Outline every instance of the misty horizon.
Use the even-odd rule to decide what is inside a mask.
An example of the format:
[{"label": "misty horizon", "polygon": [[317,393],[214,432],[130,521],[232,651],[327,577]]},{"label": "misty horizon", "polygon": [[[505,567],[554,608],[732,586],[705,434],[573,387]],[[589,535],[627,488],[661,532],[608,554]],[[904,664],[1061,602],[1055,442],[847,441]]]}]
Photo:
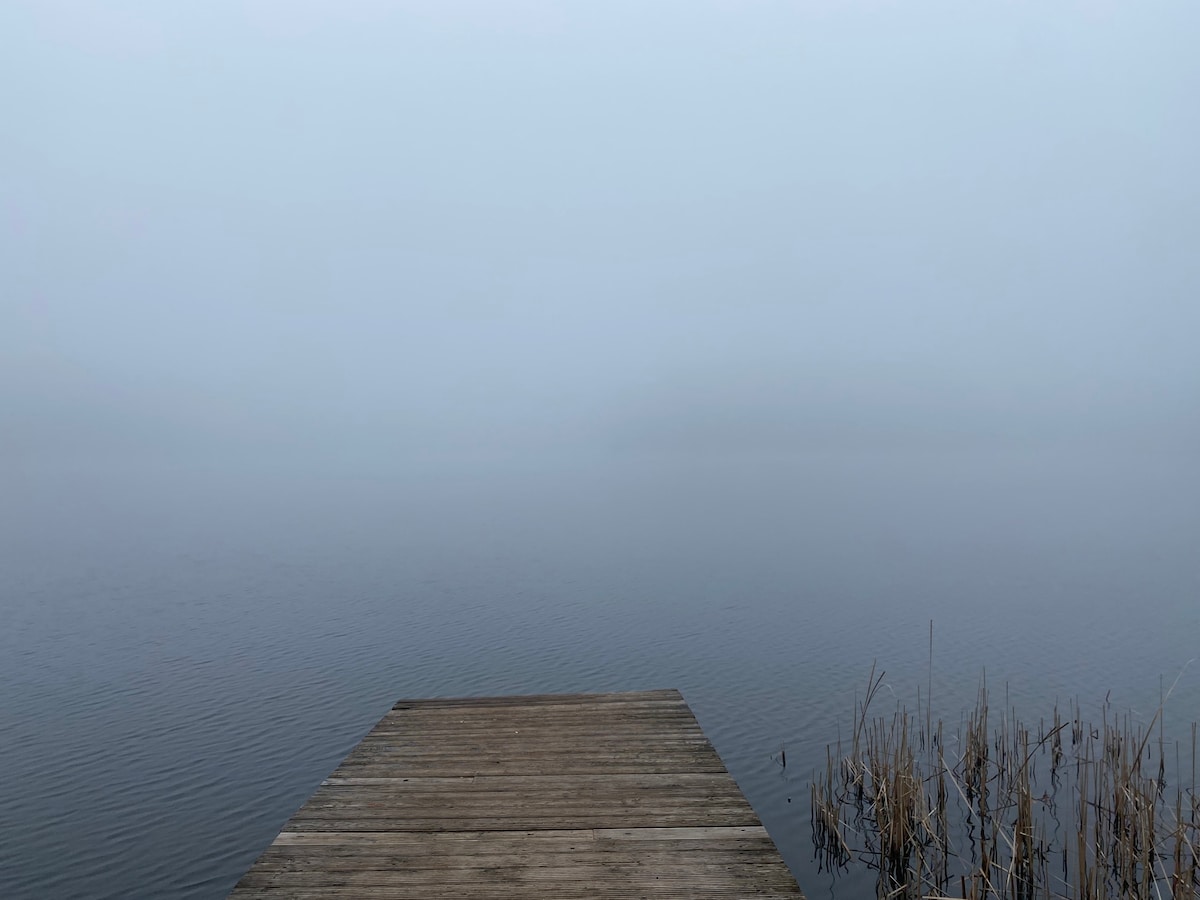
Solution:
[{"label": "misty horizon", "polygon": [[1077,7],[844,4],[674,4],[563,8],[542,4],[351,4],[335,14],[321,5],[208,4],[203,12],[132,2],[88,11],[74,4],[11,4],[3,13],[9,138],[0,150],[7,186],[0,253],[6,326],[0,332],[0,457],[29,466],[59,458],[224,459],[376,454],[724,452],[1062,446],[1192,452],[1200,445],[1200,373],[1196,364],[1200,128],[1189,104],[1200,78],[1183,36],[1200,23],[1188,4]]}]

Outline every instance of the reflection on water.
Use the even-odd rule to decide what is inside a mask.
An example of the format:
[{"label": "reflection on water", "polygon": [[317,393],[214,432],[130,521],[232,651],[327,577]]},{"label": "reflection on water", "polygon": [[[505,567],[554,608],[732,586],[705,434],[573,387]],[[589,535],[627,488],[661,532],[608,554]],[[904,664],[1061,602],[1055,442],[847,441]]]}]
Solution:
[{"label": "reflection on water", "polygon": [[[875,658],[897,698],[913,697],[926,678],[928,622],[937,623],[932,689],[948,720],[970,704],[980,671],[1030,718],[1065,696],[1152,711],[1163,674],[1171,680],[1200,644],[1200,484],[1185,460],[1002,455],[810,456],[399,464],[387,472],[291,471],[281,464],[238,473],[127,466],[7,473],[0,547],[0,848],[0,893],[7,897],[221,897],[319,781],[397,697],[680,687],[811,897],[828,892],[811,859],[807,778],[841,728]],[[1200,667],[1191,668],[1175,691],[1176,721],[1192,720],[1200,706]],[[838,883],[838,897],[874,890],[851,879]]]}]

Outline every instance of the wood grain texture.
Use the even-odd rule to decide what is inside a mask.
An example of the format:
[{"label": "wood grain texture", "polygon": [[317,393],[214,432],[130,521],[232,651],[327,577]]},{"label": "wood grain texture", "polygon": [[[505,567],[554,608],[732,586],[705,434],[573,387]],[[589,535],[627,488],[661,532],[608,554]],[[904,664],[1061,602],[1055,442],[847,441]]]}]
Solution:
[{"label": "wood grain texture", "polygon": [[676,690],[592,695],[550,695],[398,701],[294,815],[234,889],[230,898],[363,898],[367,900],[517,900],[605,898],[609,900],[795,899],[803,897],[763,827]]}]

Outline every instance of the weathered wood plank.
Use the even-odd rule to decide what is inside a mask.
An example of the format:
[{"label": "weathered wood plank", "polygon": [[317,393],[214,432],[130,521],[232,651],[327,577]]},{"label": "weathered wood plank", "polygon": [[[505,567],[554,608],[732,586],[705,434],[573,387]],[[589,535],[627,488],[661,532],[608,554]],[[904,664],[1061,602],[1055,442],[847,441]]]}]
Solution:
[{"label": "weathered wood plank", "polygon": [[423,698],[395,701],[392,709],[408,709],[465,708],[469,710],[532,706],[573,707],[598,708],[611,703],[626,709],[661,703],[672,705],[686,705],[678,691],[671,689],[649,691],[584,694],[504,695],[489,697]]},{"label": "weathered wood plank", "polygon": [[686,773],[601,775],[481,776],[422,777],[410,776],[398,776],[379,778],[346,777],[335,774],[322,782],[323,786],[375,785],[381,787],[393,786],[418,790],[469,790],[473,792],[538,790],[551,789],[592,790],[603,787],[636,790],[660,786],[694,789],[716,786],[729,786],[731,781],[726,773]]},{"label": "weathered wood plank", "polygon": [[627,723],[675,723],[694,722],[686,707],[662,706],[633,709],[612,708],[597,710],[574,708],[541,709],[534,707],[521,707],[505,710],[492,708],[479,710],[465,708],[450,710],[393,710],[385,715],[382,721],[389,726],[410,722],[434,726],[456,726],[487,723],[503,724],[508,722],[573,724],[592,722]]},{"label": "weathered wood plank", "polygon": [[239,889],[233,896],[240,900],[357,900],[495,900],[536,900],[538,896],[560,900],[717,900],[795,900],[800,896],[793,882],[785,888],[747,887],[744,880],[731,885],[708,882],[701,884],[678,884],[656,880],[643,885],[628,879],[623,881],[592,884],[575,881],[542,885],[534,892],[529,885],[496,883],[468,891],[461,885],[332,886],[282,889],[277,887]]},{"label": "weathered wood plank", "polygon": [[549,728],[543,725],[505,732],[496,728],[429,732],[417,737],[411,731],[377,730],[362,739],[369,744],[383,744],[387,743],[417,747],[435,747],[439,743],[452,749],[458,746],[481,745],[514,747],[552,741],[557,745],[575,744],[581,746],[636,746],[645,747],[676,743],[704,744],[709,742],[703,732],[674,729],[652,732],[642,728],[607,728],[598,722],[585,727],[561,728]]},{"label": "weathered wood plank", "polygon": [[[625,763],[615,760],[574,760],[568,763],[493,760],[490,764],[454,764],[454,760],[407,764],[408,770],[427,776],[451,776],[465,774],[483,777],[494,776],[535,776],[572,774],[589,775],[616,774],[671,774],[679,771],[680,766],[689,764],[678,760],[661,759],[649,761],[630,761]],[[345,774],[363,777],[380,777],[396,771],[381,760],[368,764],[360,763],[344,765]],[[724,771],[721,763],[701,760],[689,763],[693,771],[716,774]]]},{"label": "weathered wood plank", "polygon": [[[418,854],[405,855],[401,854],[340,852],[317,855],[306,853],[266,853],[255,868],[259,872],[340,872],[366,870],[378,871],[451,869],[456,870],[488,870],[512,866],[521,855],[492,853],[473,855],[464,859],[447,855],[428,860]],[[663,873],[671,867],[683,867],[689,872],[699,865],[774,864],[773,849],[769,846],[754,850],[706,848],[702,850],[682,851],[671,845],[635,857],[614,850],[562,852],[537,857],[525,865],[553,869],[578,866],[635,866]]]},{"label": "weathered wood plank", "polygon": [[735,786],[712,787],[699,791],[682,788],[648,787],[634,793],[618,788],[597,788],[585,794],[566,790],[486,791],[475,793],[460,791],[415,791],[356,785],[352,786],[322,786],[308,802],[305,808],[336,807],[348,808],[365,807],[392,807],[404,809],[435,806],[446,809],[463,807],[479,809],[542,806],[594,807],[598,805],[711,804],[715,802],[745,804],[745,800]]},{"label": "weathered wood plank", "polygon": [[359,885],[364,886],[385,886],[409,884],[434,885],[487,885],[499,882],[535,885],[553,882],[581,881],[594,884],[606,881],[630,882],[635,881],[708,883],[714,881],[748,879],[759,884],[766,883],[776,888],[785,886],[790,877],[769,861],[718,863],[684,861],[673,864],[662,862],[649,866],[633,861],[561,866],[502,864],[481,868],[430,868],[415,864],[385,868],[356,867],[335,871],[325,869],[268,871],[258,869],[246,876],[245,882],[248,887],[291,886],[303,887]]},{"label": "weathered wood plank", "polygon": [[535,830],[539,828],[554,830],[582,827],[609,828],[618,827],[635,818],[650,827],[692,827],[725,824],[753,824],[757,820],[751,809],[732,808],[685,810],[629,810],[618,813],[599,813],[592,815],[560,814],[538,811],[529,815],[451,817],[395,815],[391,817],[307,814],[295,817],[288,825],[294,830],[320,831],[327,830],[354,831],[375,831],[383,829],[418,831],[477,830]]},{"label": "weathered wood plank", "polygon": [[359,833],[344,835],[334,831],[318,833],[281,832],[272,846],[291,844],[315,845],[351,841],[357,844],[372,842],[391,843],[418,843],[426,847],[463,841],[481,842],[491,844],[506,840],[534,842],[540,845],[556,842],[618,845],[627,842],[676,842],[747,841],[770,840],[766,830],[760,824],[752,826],[717,826],[686,828],[660,828],[648,827],[604,829],[531,830],[499,835],[492,832],[473,832],[468,830],[432,835],[394,832]]},{"label": "weathered wood plank", "polygon": [[623,694],[400,700],[319,787],[234,889],[233,898],[357,898],[486,900],[703,898],[798,898],[802,896],[750,805],[733,782],[681,696],[676,690]]}]

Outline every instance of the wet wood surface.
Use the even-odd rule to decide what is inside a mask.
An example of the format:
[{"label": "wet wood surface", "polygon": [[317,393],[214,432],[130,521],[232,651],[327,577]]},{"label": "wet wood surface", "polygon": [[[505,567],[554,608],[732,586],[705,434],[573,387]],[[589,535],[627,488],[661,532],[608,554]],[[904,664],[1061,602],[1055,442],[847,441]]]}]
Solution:
[{"label": "wet wood surface", "polygon": [[491,898],[621,898],[800,898],[801,893],[766,832],[676,690],[614,694],[522,696],[401,701],[392,708],[292,818],[234,889],[231,898],[389,898],[393,900]]}]

